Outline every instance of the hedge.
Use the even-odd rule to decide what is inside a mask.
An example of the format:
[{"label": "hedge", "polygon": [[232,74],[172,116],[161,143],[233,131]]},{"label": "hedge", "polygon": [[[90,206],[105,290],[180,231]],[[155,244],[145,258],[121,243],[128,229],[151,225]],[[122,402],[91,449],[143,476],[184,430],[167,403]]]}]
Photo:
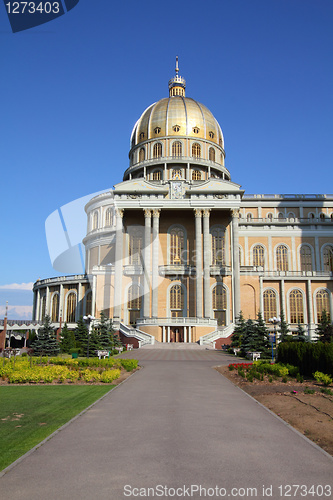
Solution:
[{"label": "hedge", "polygon": [[286,364],[287,363],[298,367],[301,375],[309,376],[312,377],[314,372],[319,371],[333,376],[333,343],[325,343],[319,342],[315,343],[289,342],[281,342],[278,346],[277,358],[278,362]]}]

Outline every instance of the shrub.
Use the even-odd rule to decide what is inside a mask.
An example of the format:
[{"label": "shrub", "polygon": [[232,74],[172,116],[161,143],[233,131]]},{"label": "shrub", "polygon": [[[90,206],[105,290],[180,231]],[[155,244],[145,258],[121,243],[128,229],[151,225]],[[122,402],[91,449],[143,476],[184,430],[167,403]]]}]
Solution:
[{"label": "shrub", "polygon": [[110,383],[115,380],[119,378],[121,373],[120,369],[114,369],[112,370],[106,370],[102,373],[100,377],[100,381],[106,383]]},{"label": "shrub", "polygon": [[138,360],[132,359],[120,359],[121,365],[126,371],[131,371],[137,368],[138,364]]},{"label": "shrub", "polygon": [[328,386],[333,383],[331,382],[333,381],[331,377],[328,375],[318,371],[316,371],[313,375],[316,381],[317,381],[321,383],[325,386]]},{"label": "shrub", "polygon": [[319,342],[315,343],[289,342],[284,342],[279,344],[278,349],[278,359],[279,363],[288,363],[298,367],[301,375],[310,376],[317,371],[333,375],[333,343],[325,343]]}]

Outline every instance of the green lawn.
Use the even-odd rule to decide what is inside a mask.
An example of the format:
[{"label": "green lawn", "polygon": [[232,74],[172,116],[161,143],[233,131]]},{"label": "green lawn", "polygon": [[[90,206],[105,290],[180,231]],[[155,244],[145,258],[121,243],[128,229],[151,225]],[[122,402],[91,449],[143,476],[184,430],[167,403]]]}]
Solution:
[{"label": "green lawn", "polygon": [[44,439],[49,435],[110,390],[114,385],[88,385],[76,386],[65,385],[61,386],[0,386],[0,471],[10,464]]}]

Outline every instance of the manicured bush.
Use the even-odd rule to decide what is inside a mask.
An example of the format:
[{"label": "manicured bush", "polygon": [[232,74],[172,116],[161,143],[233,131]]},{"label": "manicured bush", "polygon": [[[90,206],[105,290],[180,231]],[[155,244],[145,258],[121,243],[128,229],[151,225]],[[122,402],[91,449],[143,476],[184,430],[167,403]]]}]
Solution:
[{"label": "manicured bush", "polygon": [[278,362],[286,364],[288,363],[298,367],[301,375],[310,376],[317,371],[333,375],[333,344],[320,342],[314,343],[284,342],[279,344],[278,349]]}]

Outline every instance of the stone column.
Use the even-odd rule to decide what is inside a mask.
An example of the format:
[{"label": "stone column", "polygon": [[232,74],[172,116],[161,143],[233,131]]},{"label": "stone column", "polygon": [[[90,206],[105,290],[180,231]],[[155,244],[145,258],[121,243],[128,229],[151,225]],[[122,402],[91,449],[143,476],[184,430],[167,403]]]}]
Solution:
[{"label": "stone column", "polygon": [[160,209],[153,209],[153,231],[152,254],[152,317],[157,319],[158,315],[158,275],[159,253],[158,255],[159,247],[159,225]]},{"label": "stone column", "polygon": [[203,212],[203,269],[204,291],[204,317],[209,318],[211,317],[211,305],[210,282],[210,275],[211,253],[211,245],[209,229],[209,225],[210,209],[204,209]]},{"label": "stone column", "polygon": [[306,287],[307,294],[307,301],[308,315],[307,313],[308,319],[308,334],[310,339],[312,339],[314,330],[315,330],[315,326],[313,316],[313,303],[312,296],[311,283],[311,279],[307,279],[307,289]]},{"label": "stone column", "polygon": [[50,316],[50,289],[48,285],[46,288],[46,296],[45,313],[46,315]]},{"label": "stone column", "polygon": [[[116,321],[121,321],[122,290],[123,260],[123,218],[124,210],[120,209],[115,209],[116,219],[116,237],[115,260],[114,289],[114,312],[113,316]],[[94,309],[92,315],[95,316]],[[94,289],[93,294],[94,296]]]},{"label": "stone column", "polygon": [[37,297],[36,306],[36,314],[35,318],[37,322],[38,321],[40,320],[40,289],[38,288],[36,292]]},{"label": "stone column", "polygon": [[203,315],[202,306],[202,296],[203,292],[202,281],[202,220],[202,210],[196,209],[194,210],[195,216],[195,248],[196,252],[195,256],[196,266],[196,316],[201,319]]},{"label": "stone column", "polygon": [[59,322],[63,321],[64,320],[63,313],[65,309],[64,304],[64,291],[63,284],[60,284],[59,299]]},{"label": "stone column", "polygon": [[190,343],[192,342],[191,337],[191,327],[189,324],[188,331],[188,342]]},{"label": "stone column", "polygon": [[151,210],[145,208],[144,213],[145,222],[144,239],[144,258],[143,281],[144,279],[143,286],[144,295],[143,298],[143,312],[144,318],[150,318],[150,280],[151,268],[150,264],[151,250]]},{"label": "stone column", "polygon": [[234,319],[240,312],[240,276],[239,253],[239,229],[238,225],[239,217],[239,209],[235,210],[232,210],[232,232],[233,270],[234,308]]},{"label": "stone column", "polygon": [[165,343],[166,341],[166,334],[165,327],[163,324],[162,329],[162,342]]},{"label": "stone column", "polygon": [[83,299],[82,288],[82,284],[83,283],[79,282],[78,287],[78,301],[77,314],[77,318],[79,318],[84,315],[83,312]]}]

